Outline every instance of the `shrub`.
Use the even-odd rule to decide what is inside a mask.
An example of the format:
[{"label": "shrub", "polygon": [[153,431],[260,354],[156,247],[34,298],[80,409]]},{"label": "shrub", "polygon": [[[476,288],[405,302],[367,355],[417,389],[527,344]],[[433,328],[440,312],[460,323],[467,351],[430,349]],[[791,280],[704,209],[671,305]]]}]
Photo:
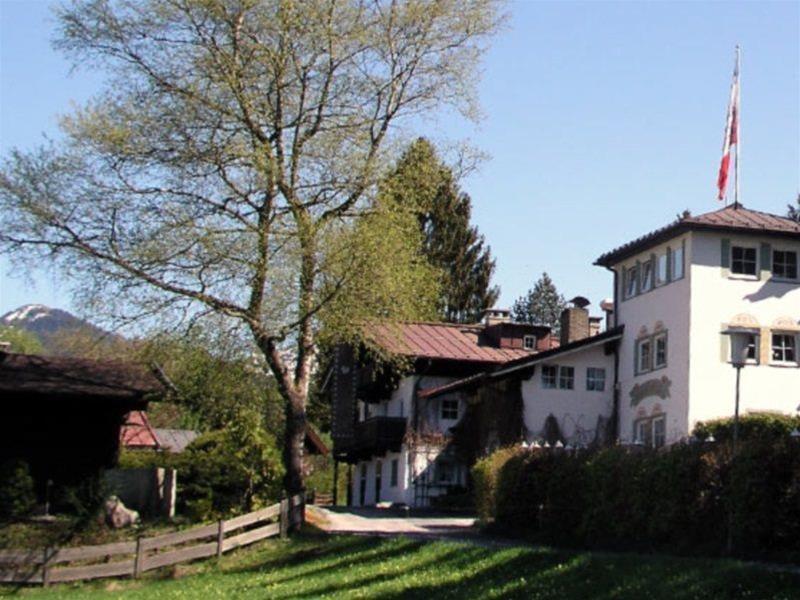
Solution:
[{"label": "shrub", "polygon": [[754,436],[742,442],[734,458],[729,444],[677,444],[662,450],[618,447],[572,453],[561,450],[503,450],[480,461],[474,470],[476,503],[483,521],[489,513],[498,529],[540,542],[642,551],[665,550],[673,552],[718,554],[726,550],[729,516],[733,517],[734,548],[738,556],[775,559],[800,558],[800,442],[783,435],[769,442]]},{"label": "shrub", "polygon": [[[750,413],[739,417],[739,440],[762,440],[767,443],[771,443],[780,438],[788,437],[793,429],[800,427],[800,417],[775,413]],[[717,442],[727,442],[732,439],[733,425],[733,418],[724,418],[697,423],[693,431],[693,435],[700,440],[705,440],[712,434]]]},{"label": "shrub", "polygon": [[494,521],[496,514],[496,493],[497,476],[501,467],[518,452],[515,447],[508,447],[497,451],[476,462],[471,471],[474,491],[476,511],[481,521],[486,524]]},{"label": "shrub", "polygon": [[36,498],[34,488],[34,482],[26,462],[21,460],[10,460],[0,464],[0,520],[16,520],[26,516],[35,508]]}]

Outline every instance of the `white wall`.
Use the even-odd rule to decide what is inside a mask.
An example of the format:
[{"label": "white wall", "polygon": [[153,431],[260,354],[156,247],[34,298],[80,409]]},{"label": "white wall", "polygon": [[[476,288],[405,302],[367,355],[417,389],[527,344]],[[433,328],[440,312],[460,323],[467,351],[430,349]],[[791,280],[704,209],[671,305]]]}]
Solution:
[{"label": "white wall", "polygon": [[[587,444],[593,442],[599,416],[610,418],[613,407],[614,354],[606,356],[602,345],[566,355],[562,358],[554,357],[552,361],[543,364],[575,367],[574,390],[558,389],[550,389],[542,387],[542,364],[537,365],[533,376],[528,380],[522,382],[522,389],[525,425],[534,439],[541,438],[545,420],[552,413],[558,421],[563,435],[572,444]],[[606,380],[604,391],[587,391],[586,386],[586,371],[588,367],[605,368]]]},{"label": "white wall", "polygon": [[769,328],[787,329],[787,323],[800,329],[800,282],[775,282],[767,271],[759,279],[749,280],[730,274],[721,267],[722,238],[729,239],[732,245],[756,245],[760,249],[761,242],[800,251],[800,242],[783,242],[775,238],[761,238],[702,232],[693,234],[694,262],[692,266],[691,343],[691,389],[690,428],[698,421],[732,415],[734,410],[735,370],[727,360],[727,343],[720,334],[724,326],[734,321],[744,324],[749,321],[761,329],[766,344],[762,345],[761,364],[744,367],[741,376],[741,412],[769,410],[793,414],[800,401],[800,368],[770,365]]},{"label": "white wall", "polygon": [[[686,435],[689,422],[689,349],[690,289],[693,273],[688,267],[692,253],[692,239],[690,234],[686,234],[654,247],[615,266],[619,282],[617,310],[619,324],[624,324],[625,330],[620,346],[619,378],[620,382],[620,440],[624,442],[634,442],[633,426],[636,419],[664,413],[666,418],[666,441],[671,444]],[[648,260],[652,254],[660,255],[668,247],[673,248],[685,246],[684,259],[684,277],[629,299],[623,300],[624,270],[639,261]],[[635,370],[636,342],[641,335],[655,333],[657,326],[668,333],[667,367],[638,375]],[[665,376],[670,382],[669,397],[648,396],[637,403],[632,400],[631,393],[634,387]]]}]

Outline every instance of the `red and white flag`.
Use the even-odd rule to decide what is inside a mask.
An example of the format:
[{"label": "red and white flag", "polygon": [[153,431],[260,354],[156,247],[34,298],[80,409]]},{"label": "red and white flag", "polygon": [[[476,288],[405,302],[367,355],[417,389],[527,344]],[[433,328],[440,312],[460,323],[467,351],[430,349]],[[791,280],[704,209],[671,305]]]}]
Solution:
[{"label": "red and white flag", "polygon": [[718,200],[723,200],[725,196],[730,165],[731,150],[731,146],[738,144],[739,83],[739,77],[738,58],[734,72],[727,114],[726,124],[721,163],[718,178]]}]

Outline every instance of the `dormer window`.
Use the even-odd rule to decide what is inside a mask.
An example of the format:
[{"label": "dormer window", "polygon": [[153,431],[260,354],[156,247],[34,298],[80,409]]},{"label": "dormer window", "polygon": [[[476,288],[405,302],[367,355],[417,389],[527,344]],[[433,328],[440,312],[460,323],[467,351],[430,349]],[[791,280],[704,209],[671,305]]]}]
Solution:
[{"label": "dormer window", "polygon": [[536,337],[533,335],[524,335],[523,340],[523,345],[524,349],[531,350],[535,349],[536,345]]}]

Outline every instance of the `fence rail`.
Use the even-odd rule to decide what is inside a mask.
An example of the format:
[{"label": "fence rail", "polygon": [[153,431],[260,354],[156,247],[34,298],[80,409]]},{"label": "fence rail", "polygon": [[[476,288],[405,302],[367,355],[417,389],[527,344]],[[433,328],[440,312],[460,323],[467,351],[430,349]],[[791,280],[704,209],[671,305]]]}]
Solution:
[{"label": "fence rail", "polygon": [[224,552],[275,536],[285,537],[291,524],[299,524],[304,518],[305,498],[299,494],[266,508],[212,524],[177,532],[130,541],[90,546],[63,548],[47,548],[36,550],[0,550],[0,583],[43,584],[123,576],[137,577],[142,573],[150,570],[210,556],[221,556]]}]

